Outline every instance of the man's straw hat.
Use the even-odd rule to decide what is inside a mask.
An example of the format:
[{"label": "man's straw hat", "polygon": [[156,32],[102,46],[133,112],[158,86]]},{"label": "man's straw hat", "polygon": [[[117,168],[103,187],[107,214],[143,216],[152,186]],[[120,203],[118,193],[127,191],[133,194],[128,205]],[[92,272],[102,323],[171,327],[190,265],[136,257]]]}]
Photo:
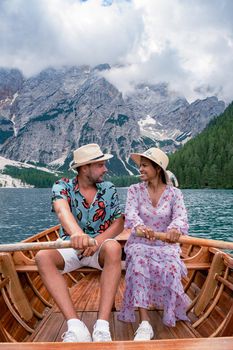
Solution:
[{"label": "man's straw hat", "polygon": [[70,165],[70,169],[75,169],[80,166],[107,160],[113,157],[113,155],[109,154],[103,154],[98,144],[88,144],[83,146],[82,146],[77,149],[73,152],[73,160]]}]

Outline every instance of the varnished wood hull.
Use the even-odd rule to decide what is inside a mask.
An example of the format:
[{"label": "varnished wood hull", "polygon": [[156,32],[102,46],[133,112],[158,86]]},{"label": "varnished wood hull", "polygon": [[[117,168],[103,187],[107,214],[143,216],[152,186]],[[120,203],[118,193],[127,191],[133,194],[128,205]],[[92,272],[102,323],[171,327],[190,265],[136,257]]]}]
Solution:
[{"label": "varnished wood hull", "polygon": [[[205,349],[209,346],[213,349],[233,349],[233,257],[214,248],[191,246],[182,246],[182,256],[188,268],[188,277],[183,281],[186,292],[192,301],[188,313],[191,323],[181,321],[177,323],[176,327],[170,328],[162,325],[162,310],[154,310],[153,305],[150,310],[152,323],[156,336],[156,340],[138,343],[132,342],[134,332],[138,324],[128,324],[117,321],[117,312],[120,308],[124,287],[124,270],[111,315],[110,326],[114,341],[107,344],[88,343],[84,345],[86,349],[187,349]],[[30,349],[57,349],[62,347],[69,349],[82,349],[84,344],[67,344],[61,343],[61,336],[66,326],[65,320],[42,283],[34,262],[35,251],[27,252],[0,253],[0,311],[1,315],[0,326],[0,348],[10,349],[15,347],[27,349],[30,345]],[[97,316],[99,292],[99,272],[86,268],[65,276],[79,317],[84,320],[87,325],[91,330]],[[54,240],[58,237],[58,226],[40,233],[26,240],[28,242]],[[129,232],[125,232],[118,237],[123,246]]]},{"label": "varnished wood hull", "polygon": [[145,342],[139,342],[136,344],[132,341],[122,341],[120,342],[116,341],[109,343],[68,343],[64,344],[64,343],[10,343],[0,344],[0,349],[9,350],[51,350],[59,350],[63,349],[72,350],[110,350],[136,350],[189,350],[232,350],[232,337],[225,337],[223,338],[212,338],[204,339],[206,338],[191,339],[153,340]]}]

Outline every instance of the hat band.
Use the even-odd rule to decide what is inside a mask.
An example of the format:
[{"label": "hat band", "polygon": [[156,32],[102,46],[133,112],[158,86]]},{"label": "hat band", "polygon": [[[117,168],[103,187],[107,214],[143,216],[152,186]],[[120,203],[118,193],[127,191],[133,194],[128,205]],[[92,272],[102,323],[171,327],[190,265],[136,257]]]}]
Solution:
[{"label": "hat band", "polygon": [[96,160],[104,157],[104,153],[103,155],[93,158],[88,161],[91,161]]},{"label": "hat band", "polygon": [[[89,162],[103,158],[105,155],[104,154],[102,155],[88,160],[87,163],[89,163]],[[72,166],[75,166],[77,163],[73,160],[71,163]]]}]

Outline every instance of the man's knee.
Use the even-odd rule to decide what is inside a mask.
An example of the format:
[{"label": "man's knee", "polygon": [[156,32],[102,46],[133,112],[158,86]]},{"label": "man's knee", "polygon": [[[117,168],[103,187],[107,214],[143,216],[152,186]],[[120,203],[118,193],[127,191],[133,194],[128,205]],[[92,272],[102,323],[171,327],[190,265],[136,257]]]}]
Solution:
[{"label": "man's knee", "polygon": [[119,260],[121,259],[122,249],[120,243],[115,240],[109,240],[105,242],[104,243],[101,249],[105,258],[107,257],[112,260]]},{"label": "man's knee", "polygon": [[49,256],[49,252],[45,251],[42,250],[37,253],[35,257],[35,261],[39,269],[39,270],[43,268],[44,265],[45,267],[48,263],[50,259]]},{"label": "man's knee", "polygon": [[63,268],[64,262],[60,254],[55,250],[42,250],[38,252],[35,257],[35,261],[40,271],[43,270],[50,269],[48,268],[54,266],[61,269]]}]

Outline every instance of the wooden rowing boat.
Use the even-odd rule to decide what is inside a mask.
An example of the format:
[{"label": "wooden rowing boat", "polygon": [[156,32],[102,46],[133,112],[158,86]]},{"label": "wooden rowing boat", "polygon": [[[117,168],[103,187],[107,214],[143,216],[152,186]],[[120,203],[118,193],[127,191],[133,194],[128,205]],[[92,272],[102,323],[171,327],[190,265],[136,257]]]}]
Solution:
[{"label": "wooden rowing boat", "polygon": [[[157,310],[152,305],[150,311],[152,323],[157,338],[149,342],[132,342],[133,336],[139,322],[132,324],[119,322],[116,316],[121,304],[124,287],[124,265],[122,271],[122,276],[120,284],[112,311],[110,324],[113,342],[109,343],[61,343],[61,335],[66,329],[66,321],[42,283],[33,258],[37,252],[36,248],[21,249],[13,252],[0,252],[0,314],[0,349],[7,349],[58,349],[62,348],[71,349],[108,349],[115,350],[123,349],[127,350],[164,349],[221,349],[228,350],[233,349],[233,257],[229,254],[216,248],[189,243],[182,243],[182,257],[188,269],[188,276],[183,280],[184,288],[191,301],[188,313],[191,322],[178,321],[176,327],[171,328],[164,326],[161,319],[162,310]],[[65,275],[78,315],[84,321],[91,331],[97,316],[99,296],[99,272],[90,268],[84,268]],[[59,225],[37,234],[22,242],[25,243],[55,241],[59,236]],[[130,232],[125,231],[117,238],[123,246]]]}]

